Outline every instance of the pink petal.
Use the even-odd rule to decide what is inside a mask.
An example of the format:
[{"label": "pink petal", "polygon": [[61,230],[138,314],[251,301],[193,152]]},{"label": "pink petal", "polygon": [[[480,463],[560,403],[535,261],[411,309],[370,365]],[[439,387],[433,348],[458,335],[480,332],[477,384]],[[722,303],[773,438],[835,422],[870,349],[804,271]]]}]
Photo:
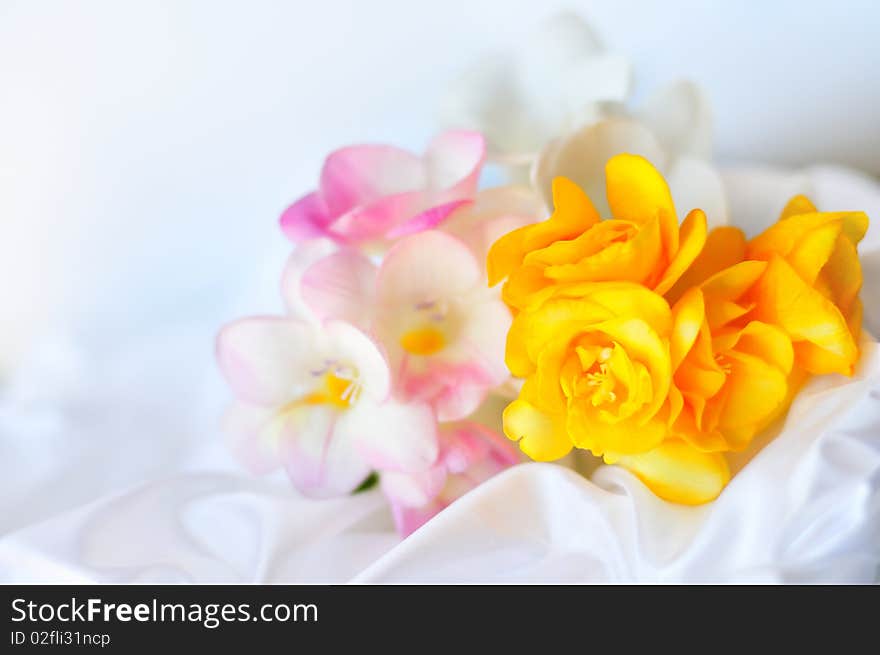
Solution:
[{"label": "pink petal", "polygon": [[321,173],[320,191],[331,216],[339,216],[359,207],[371,204],[384,197],[424,188],[427,181],[423,162],[420,157],[401,149],[384,145],[360,145],[341,149],[328,156]]},{"label": "pink petal", "polygon": [[319,319],[340,319],[360,327],[366,327],[373,308],[377,267],[366,257],[354,249],[345,249],[319,260],[307,268],[302,277],[300,290],[305,304]]},{"label": "pink petal", "polygon": [[280,217],[280,223],[282,230],[289,239],[295,242],[299,242],[328,235],[327,230],[330,220],[330,215],[322,198],[316,191],[305,196],[286,209]]},{"label": "pink petal", "polygon": [[355,242],[362,242],[380,239],[401,222],[423,210],[426,204],[424,191],[418,190],[382,197],[364,205],[360,205],[336,217],[329,226],[330,233],[339,239]]},{"label": "pink petal", "polygon": [[[427,474],[413,475],[396,474],[390,479],[388,474],[382,474],[383,490],[391,505],[396,528],[402,537],[408,536],[460,497],[496,474],[520,461],[518,452],[507,439],[476,423],[462,422],[446,428],[440,434],[441,444],[440,465],[432,468]],[[436,486],[441,479],[440,474],[435,471],[444,470],[442,487]]]},{"label": "pink petal", "polygon": [[388,232],[386,236],[389,238],[394,239],[434,228],[440,225],[454,212],[463,206],[471,204],[472,201],[464,199],[458,200],[435,207],[421,213],[412,218],[405,221]]},{"label": "pink petal", "polygon": [[520,454],[509,439],[477,423],[464,421],[456,424],[441,433],[442,452],[441,458],[449,473],[454,474],[463,473],[476,464],[483,462],[491,462],[499,471],[520,462]]},{"label": "pink petal", "polygon": [[451,421],[463,418],[474,412],[484,400],[494,381],[481,366],[472,363],[452,364],[441,361],[431,362],[424,373],[415,374],[406,370],[407,356],[405,356],[401,369],[400,382],[404,397],[411,402],[422,402],[429,403],[433,406],[439,421]]}]

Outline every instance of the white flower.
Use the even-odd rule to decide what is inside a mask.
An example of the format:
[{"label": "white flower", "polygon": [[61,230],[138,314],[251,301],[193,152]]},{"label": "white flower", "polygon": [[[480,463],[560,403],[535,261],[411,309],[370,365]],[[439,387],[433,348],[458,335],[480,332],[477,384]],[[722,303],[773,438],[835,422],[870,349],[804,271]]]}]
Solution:
[{"label": "white flower", "polygon": [[528,163],[548,141],[577,126],[595,121],[604,114],[605,104],[623,103],[629,95],[631,83],[630,63],[624,58],[607,52],[589,26],[574,14],[563,13],[545,23],[535,36],[508,52],[481,58],[480,62],[452,85],[441,105],[441,121],[448,125],[480,130],[488,140],[490,158],[508,163]]}]

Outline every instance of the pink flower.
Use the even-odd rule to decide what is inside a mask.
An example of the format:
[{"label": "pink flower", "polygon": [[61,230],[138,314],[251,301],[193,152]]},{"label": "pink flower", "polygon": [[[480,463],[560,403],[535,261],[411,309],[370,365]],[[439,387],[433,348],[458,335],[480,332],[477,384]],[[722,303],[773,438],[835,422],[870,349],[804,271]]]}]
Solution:
[{"label": "pink flower", "polygon": [[442,133],[433,140],[422,157],[388,145],[365,145],[343,148],[327,156],[321,173],[319,189],[298,200],[283,213],[280,220],[283,231],[294,242],[320,237],[328,237],[339,243],[367,244],[395,238],[438,225],[454,210],[474,197],[485,154],[485,142],[480,133],[456,130]]},{"label": "pink flower", "polygon": [[504,344],[512,316],[497,294],[485,284],[485,273],[468,246],[455,237],[436,230],[429,230],[400,239],[389,251],[379,267],[353,248],[345,248],[314,263],[299,275],[297,259],[292,258],[289,267],[296,272],[285,275],[284,293],[289,307],[307,306],[318,320],[344,319],[374,335],[387,354],[397,398],[404,402],[424,402],[432,405],[439,421],[457,420],[467,416],[477,408],[490,390],[506,381],[509,375],[504,362]]},{"label": "pink flower", "polygon": [[478,424],[468,422],[447,425],[440,433],[440,451],[437,464],[424,472],[412,474],[393,472],[382,474],[381,486],[392,507],[392,511],[398,532],[406,537],[454,501],[501,471],[519,462],[519,455],[508,440]]},{"label": "pink flower", "polygon": [[321,324],[289,318],[246,318],[225,326],[217,338],[217,360],[237,399],[225,417],[225,426],[231,437],[233,449],[255,473],[265,473],[283,464],[293,484],[304,494],[318,498],[349,494],[373,471],[419,473],[435,465],[438,454],[436,425],[432,409],[423,403],[401,404],[389,399],[391,380],[387,362],[375,343],[351,324],[334,320]]}]

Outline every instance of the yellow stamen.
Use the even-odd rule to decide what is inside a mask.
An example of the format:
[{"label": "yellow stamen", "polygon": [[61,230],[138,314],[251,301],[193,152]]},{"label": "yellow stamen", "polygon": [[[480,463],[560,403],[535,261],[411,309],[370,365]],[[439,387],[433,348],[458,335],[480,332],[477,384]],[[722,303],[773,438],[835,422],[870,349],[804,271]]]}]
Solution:
[{"label": "yellow stamen", "polygon": [[420,355],[430,355],[442,350],[445,346],[445,338],[443,333],[435,327],[427,327],[408,331],[401,337],[400,342],[402,348],[411,354]]},{"label": "yellow stamen", "polygon": [[325,389],[321,390],[315,391],[305,396],[299,401],[295,401],[292,405],[305,404],[312,405],[331,404],[341,408],[345,408],[349,406],[353,400],[353,389],[354,381],[338,377],[332,373],[328,373],[324,375]]}]

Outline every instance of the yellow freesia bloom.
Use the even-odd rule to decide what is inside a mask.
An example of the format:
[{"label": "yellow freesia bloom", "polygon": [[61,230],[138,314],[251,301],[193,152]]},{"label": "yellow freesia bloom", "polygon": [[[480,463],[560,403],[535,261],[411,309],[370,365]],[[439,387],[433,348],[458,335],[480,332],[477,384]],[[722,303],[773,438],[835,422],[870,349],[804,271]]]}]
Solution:
[{"label": "yellow freesia bloom", "polygon": [[747,288],[763,273],[764,262],[745,261],[724,270],[709,279],[702,287],[691,287],[673,307],[673,328],[670,346],[673,371],[673,383],[670,390],[670,432],[701,451],[743,450],[752,438],[786,407],[789,399],[789,381],[793,365],[793,351],[790,339],[780,327],[742,317],[748,313],[749,306],[743,302],[743,286]]},{"label": "yellow freesia bloom", "polygon": [[692,210],[680,227],[668,186],[658,171],[646,159],[635,155],[624,154],[611,158],[606,167],[607,196],[613,217],[603,221],[590,200],[577,185],[565,178],[556,178],[553,183],[554,212],[548,220],[514,230],[497,241],[490,250],[487,263],[489,283],[493,286],[506,277],[502,293],[505,302],[516,310],[532,309],[554,294],[557,286],[602,281],[628,281],[641,284],[662,295],[670,289],[702,250],[706,237],[706,217],[700,209]]},{"label": "yellow freesia bloom", "polygon": [[557,289],[558,293],[535,311],[518,313],[508,335],[506,361],[512,373],[526,379],[519,398],[506,409],[503,419],[504,430],[509,438],[519,441],[523,451],[533,459],[545,461],[562,457],[574,446],[591,450],[594,454],[643,452],[658,446],[667,434],[667,417],[662,413],[671,380],[668,341],[672,321],[669,307],[662,297],[640,285],[628,282],[606,282]]},{"label": "yellow freesia bloom", "polygon": [[868,229],[868,217],[862,212],[819,212],[804,196],[797,196],[788,203],[778,222],[748,243],[746,258],[768,261],[767,271],[755,290],[756,318],[779,325],[793,339],[796,364],[812,374],[838,373],[851,376],[859,354],[858,343],[862,319],[862,305],[858,296],[862,283],[862,272],[856,247]]},{"label": "yellow freesia bloom", "polygon": [[858,293],[862,280],[856,246],[868,228],[863,213],[820,213],[802,196],[790,201],[778,223],[750,242],[736,227],[721,227],[707,235],[703,213],[694,209],[679,227],[665,181],[645,159],[621,154],[607,162],[607,190],[613,218],[601,221],[588,197],[574,184],[561,178],[554,181],[554,214],[546,221],[514,230],[494,243],[488,258],[490,285],[507,278],[502,295],[516,314],[507,339],[506,362],[513,375],[526,379],[519,396],[503,413],[504,432],[535,460],[554,460],[576,448],[588,449],[608,463],[627,467],[660,497],[687,505],[714,500],[731,478],[724,452],[744,449],[763,428],[786,411],[800,382],[810,373],[851,373],[858,357],[857,340],[861,317]]}]

